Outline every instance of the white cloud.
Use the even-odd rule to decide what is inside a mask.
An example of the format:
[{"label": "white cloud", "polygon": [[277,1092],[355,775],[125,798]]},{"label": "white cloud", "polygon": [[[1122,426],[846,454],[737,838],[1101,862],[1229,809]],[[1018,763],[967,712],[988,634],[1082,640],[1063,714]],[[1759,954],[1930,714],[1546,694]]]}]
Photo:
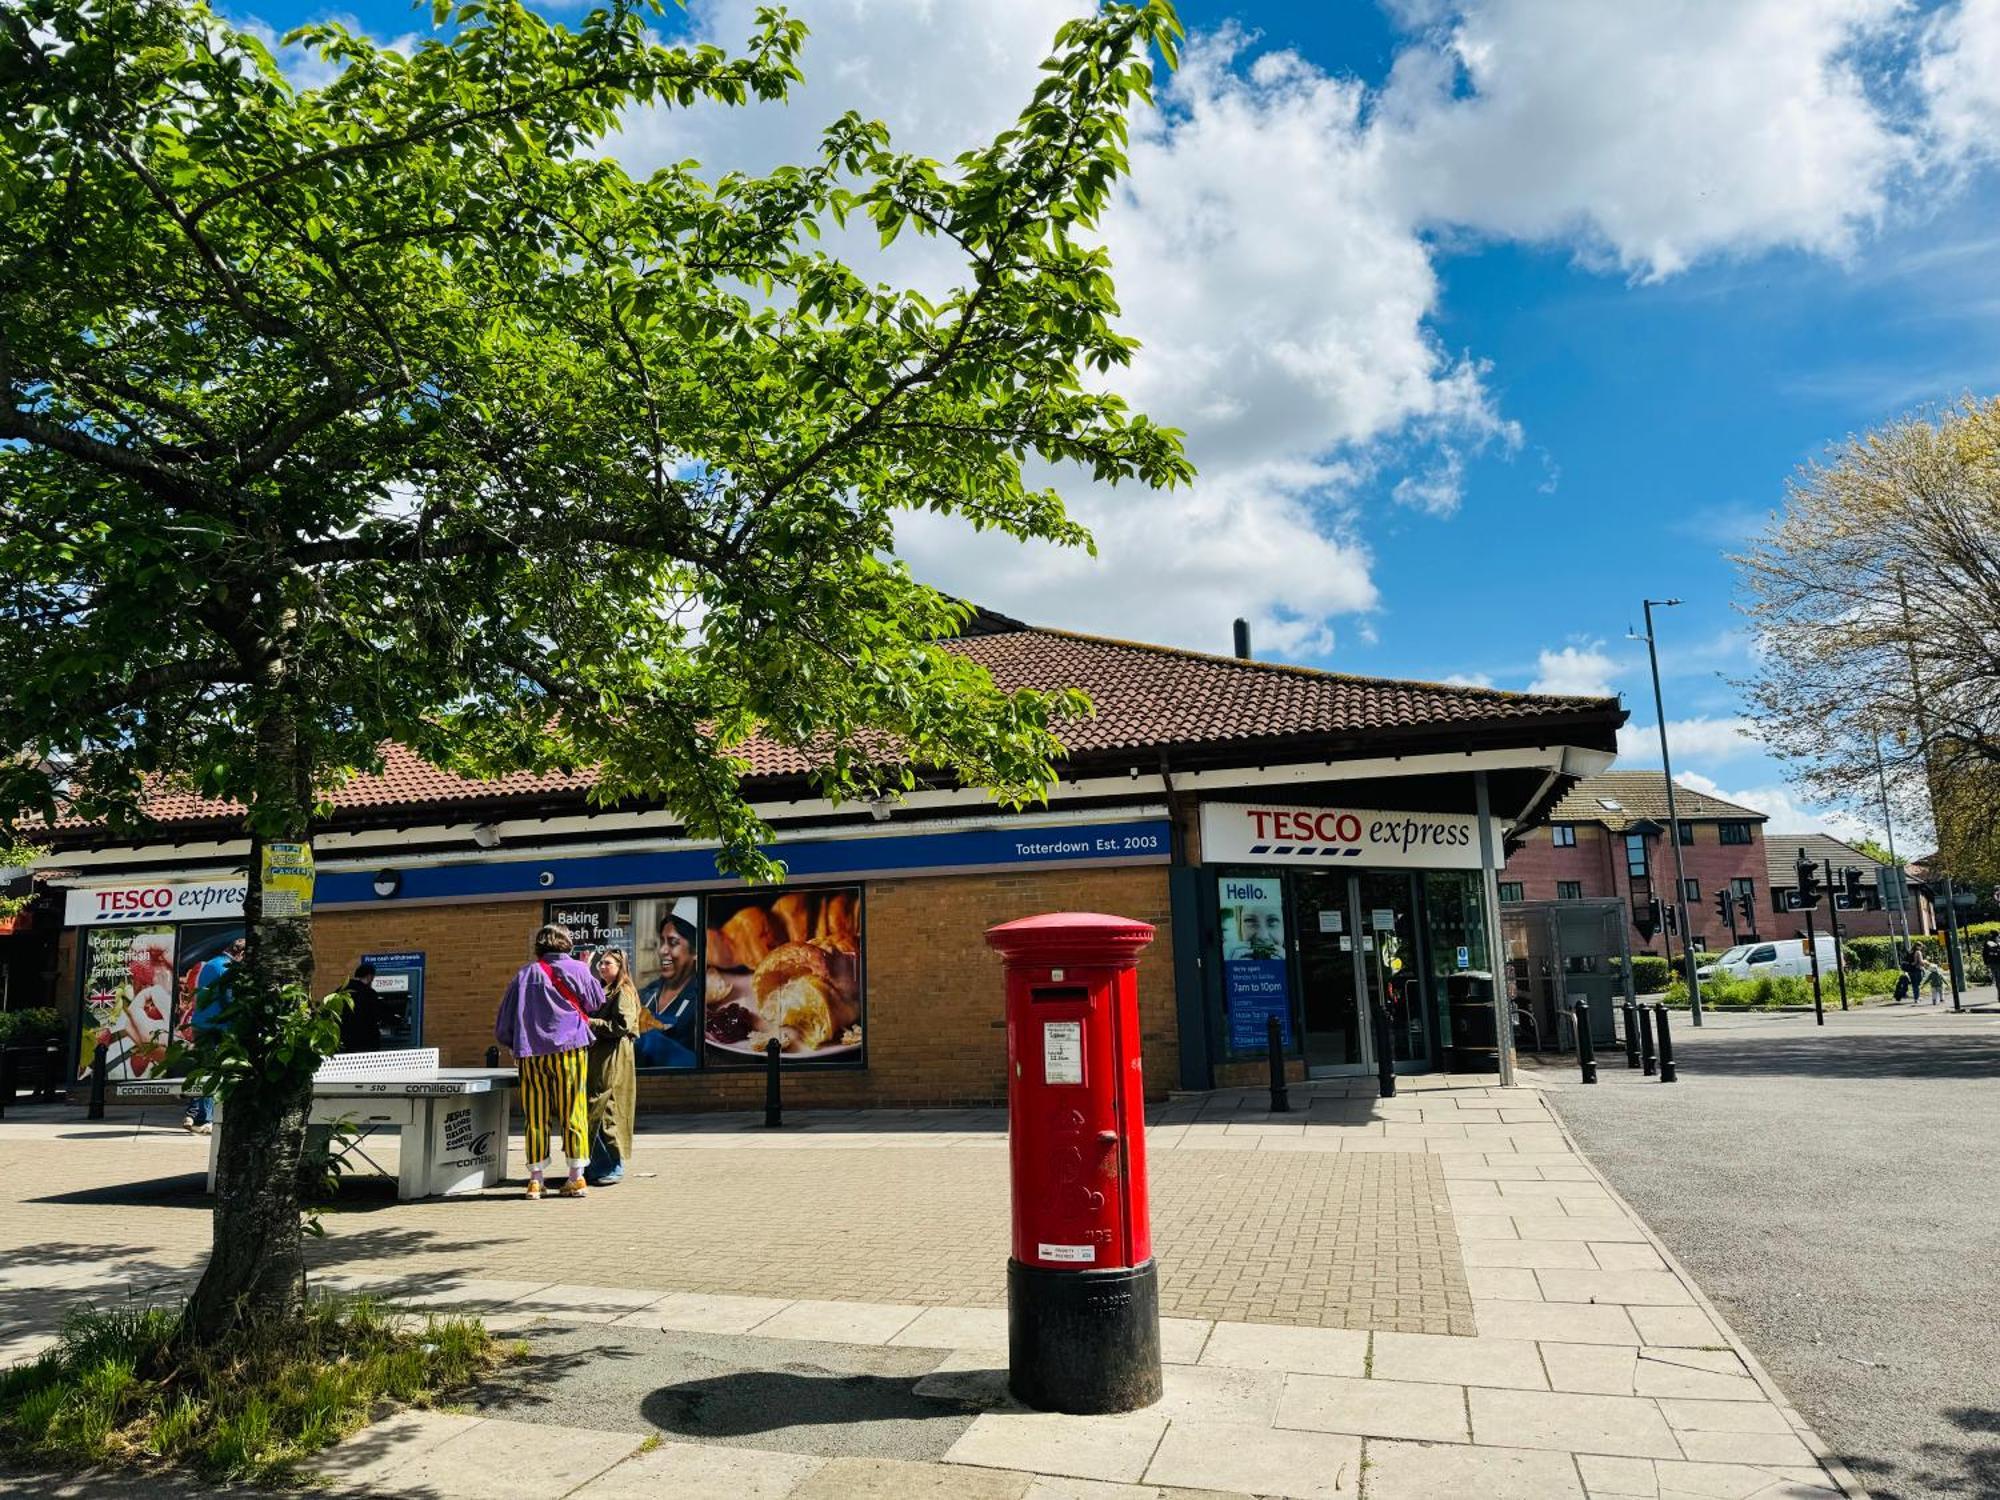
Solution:
[{"label": "white cloud", "polygon": [[1557,650],[1542,650],[1538,657],[1538,675],[1529,686],[1529,692],[1584,696],[1610,696],[1614,691],[1611,680],[1620,666],[1594,642],[1584,645],[1569,645]]},{"label": "white cloud", "polygon": [[1468,0],[1425,42],[1401,53],[1383,103],[1384,147],[1416,218],[1529,241],[1574,242],[1640,277],[1668,276],[1705,256],[1790,247],[1838,255],[1884,215],[1894,178],[1912,161],[1912,140],[1869,99],[1854,51],[1890,36],[1904,8],[1900,0],[1654,0],[1642,4],[1604,4],[1599,0]]},{"label": "white cloud", "polygon": [[[1688,759],[1706,762],[1722,761],[1761,753],[1761,746],[1754,736],[1754,725],[1745,717],[1701,717],[1668,721],[1668,743],[1677,764],[1685,764]],[[1621,762],[1630,761],[1642,765],[1659,763],[1659,733],[1657,724],[1628,723],[1618,732],[1618,752]]]},{"label": "white cloud", "polygon": [[1491,689],[1494,685],[1494,680],[1489,675],[1482,673],[1454,673],[1444,677],[1440,680],[1447,685],[1483,688]]},{"label": "white cloud", "polygon": [[[1463,504],[1472,454],[1528,452],[1525,434],[1500,410],[1479,352],[1445,348],[1433,328],[1440,295],[1434,236],[1469,233],[1575,246],[1586,262],[1660,279],[1705,258],[1791,248],[1841,256],[1893,209],[1895,190],[1917,160],[1921,122],[1871,97],[1862,76],[1878,51],[1915,35],[1901,0],[1648,0],[1390,0],[1403,34],[1391,81],[1378,92],[1230,27],[1190,38],[1182,70],[1162,83],[1161,108],[1134,119],[1130,175],[1105,219],[1126,329],[1145,347],[1116,383],[1141,411],[1184,430],[1200,475],[1192,489],[1163,496],[1053,476],[1102,547],[1098,560],[1023,548],[921,515],[899,528],[898,547],[923,577],[1024,617],[1223,649],[1232,616],[1251,618],[1263,649],[1292,655],[1329,650],[1336,620],[1365,640],[1378,599],[1362,497],[1377,493],[1423,517],[1446,519]],[[802,61],[809,81],[786,106],[639,112],[611,148],[637,170],[693,156],[713,174],[811,158],[826,123],[850,107],[889,123],[899,147],[946,159],[1012,123],[1058,25],[1092,10],[1092,0],[1023,0],[975,6],[932,0],[798,0],[813,33]],[[1983,66],[2000,0],[1965,0],[1925,35],[1923,79],[1942,135],[1966,134],[1994,74]],[[883,263],[859,236],[832,241],[876,272],[933,289],[955,272],[940,244],[905,235]],[[1538,688],[1607,692],[1616,663],[1592,646],[1544,653]],[[735,47],[753,31],[754,0],[694,0],[689,21],[697,37]],[[1561,456],[1533,449],[1549,489]]]},{"label": "white cloud", "polygon": [[1946,161],[2000,156],[2000,0],[1961,0],[1939,12],[1926,27],[1919,79],[1928,103],[1932,139]]}]

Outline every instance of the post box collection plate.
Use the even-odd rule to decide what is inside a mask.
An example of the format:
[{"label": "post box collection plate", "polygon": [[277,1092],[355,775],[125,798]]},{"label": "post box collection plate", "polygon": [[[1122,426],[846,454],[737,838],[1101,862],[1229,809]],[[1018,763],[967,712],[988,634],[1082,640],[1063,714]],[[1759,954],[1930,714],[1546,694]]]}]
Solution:
[{"label": "post box collection plate", "polygon": [[1050,1085],[1082,1085],[1084,1081],[1082,1023],[1073,1019],[1043,1022],[1044,1082]]}]

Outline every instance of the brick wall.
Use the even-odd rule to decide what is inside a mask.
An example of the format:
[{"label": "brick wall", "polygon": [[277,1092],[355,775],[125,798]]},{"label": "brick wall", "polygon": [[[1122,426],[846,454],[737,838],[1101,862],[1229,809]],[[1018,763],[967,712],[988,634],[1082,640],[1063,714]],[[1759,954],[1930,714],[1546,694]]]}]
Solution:
[{"label": "brick wall", "polygon": [[[1630,906],[1632,895],[1623,836],[1597,824],[1575,824],[1576,844],[1572,847],[1555,847],[1548,826],[1530,831],[1520,849],[1510,856],[1498,879],[1521,884],[1523,901],[1555,901],[1558,881],[1577,881],[1584,899],[1614,897]],[[1761,825],[1753,823],[1751,843],[1722,845],[1718,822],[1684,822],[1694,840],[1680,849],[1685,877],[1697,883],[1699,895],[1689,899],[1689,914],[1696,939],[1715,952],[1729,945],[1731,933],[1714,911],[1714,892],[1739,876],[1753,879],[1757,934],[1766,937],[1782,934],[1771,913],[1765,845]],[[1670,901],[1674,885],[1674,853],[1666,831],[1648,839],[1651,892]],[[1656,932],[1649,941],[1633,929],[1631,937],[1634,952],[1664,953],[1663,936]]]},{"label": "brick wall", "polygon": [[[1153,923],[1160,931],[1139,965],[1142,1042],[1149,1097],[1163,1097],[1179,1077],[1166,868],[1147,867],[902,879],[867,884],[867,1070],[786,1074],[787,1103],[806,1105],[935,1105],[1001,1102],[1005,1096],[1004,991],[1000,963],[982,938],[988,926],[1041,911],[1104,911]],[[499,996],[521,963],[544,908],[536,901],[325,913],[315,919],[315,950],[321,991],[340,983],[363,951],[422,950],[427,954],[423,1042],[439,1047],[446,1067],[483,1064]],[[649,1075],[640,1080],[641,1109],[752,1108],[762,1103],[761,1070]]]}]

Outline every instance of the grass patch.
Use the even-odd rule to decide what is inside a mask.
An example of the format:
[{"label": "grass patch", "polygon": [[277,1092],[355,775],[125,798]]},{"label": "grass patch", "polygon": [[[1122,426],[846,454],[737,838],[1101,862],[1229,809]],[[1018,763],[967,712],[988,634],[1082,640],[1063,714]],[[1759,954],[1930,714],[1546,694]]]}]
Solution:
[{"label": "grass patch", "polygon": [[188,1466],[210,1480],[277,1484],[294,1477],[299,1463],[363,1425],[377,1402],[428,1405],[470,1384],[507,1357],[476,1319],[432,1317],[420,1328],[395,1319],[369,1299],[316,1299],[295,1324],[246,1335],[223,1348],[188,1351],[174,1348],[181,1314],[165,1309],[76,1314],[67,1323],[57,1345],[30,1363],[0,1373],[0,1456],[64,1466],[162,1463]]}]

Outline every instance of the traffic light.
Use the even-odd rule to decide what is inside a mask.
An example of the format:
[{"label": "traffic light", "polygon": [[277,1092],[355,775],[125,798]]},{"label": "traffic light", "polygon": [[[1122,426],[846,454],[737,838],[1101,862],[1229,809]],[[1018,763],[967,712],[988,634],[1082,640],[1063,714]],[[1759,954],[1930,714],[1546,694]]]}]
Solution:
[{"label": "traffic light", "polygon": [[1642,905],[1635,906],[1633,910],[1633,925],[1640,934],[1643,940],[1650,940],[1661,924],[1661,903],[1657,897],[1651,897]]},{"label": "traffic light", "polygon": [[1747,889],[1738,894],[1737,898],[1744,925],[1748,930],[1755,931],[1754,901],[1752,891]]},{"label": "traffic light", "polygon": [[1715,894],[1715,909],[1720,920],[1727,926],[1734,927],[1732,903],[1729,891],[1725,888],[1718,888]]},{"label": "traffic light", "polygon": [[1824,892],[1819,866],[1805,857],[1803,851],[1796,865],[1797,885],[1801,909],[1816,907],[1822,899]]},{"label": "traffic light", "polygon": [[1667,933],[1671,935],[1678,935],[1679,930],[1678,915],[1678,907],[1674,904],[1669,904],[1664,907],[1664,922]]},{"label": "traffic light", "polygon": [[1842,869],[1841,874],[1844,890],[1851,909],[1861,909],[1865,904],[1865,895],[1862,882],[1863,871],[1857,867],[1849,866]]}]

